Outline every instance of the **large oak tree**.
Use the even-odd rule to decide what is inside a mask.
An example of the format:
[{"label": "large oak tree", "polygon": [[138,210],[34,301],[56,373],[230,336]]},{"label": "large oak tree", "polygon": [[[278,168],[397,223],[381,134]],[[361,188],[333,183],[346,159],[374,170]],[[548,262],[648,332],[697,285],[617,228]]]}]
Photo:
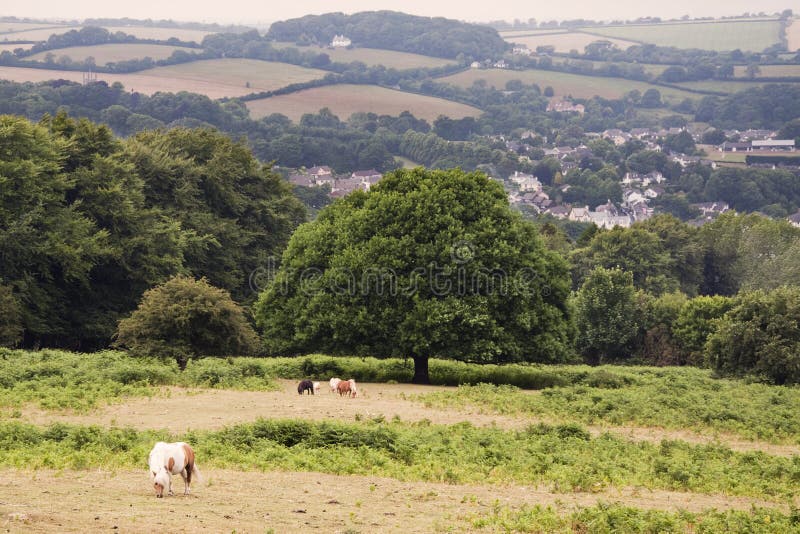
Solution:
[{"label": "large oak tree", "polygon": [[465,173],[460,170],[434,171],[421,169],[393,171],[368,192],[357,192],[322,210],[316,220],[297,229],[284,253],[280,270],[255,305],[257,322],[264,333],[267,350],[273,353],[296,354],[314,351],[387,357],[412,357],[415,365],[414,382],[428,382],[428,358],[434,357],[476,362],[563,361],[569,356],[569,324],[566,303],[570,285],[566,261],[546,248],[533,226],[511,210],[501,185],[480,173]]}]

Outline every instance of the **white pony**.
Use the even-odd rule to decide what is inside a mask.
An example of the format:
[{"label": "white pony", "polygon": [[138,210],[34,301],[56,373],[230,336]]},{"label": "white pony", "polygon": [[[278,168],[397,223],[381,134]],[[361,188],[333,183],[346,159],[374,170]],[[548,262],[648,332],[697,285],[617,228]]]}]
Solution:
[{"label": "white pony", "polygon": [[347,381],[350,383],[350,387],[351,395],[356,398],[358,392],[355,380],[351,378]]},{"label": "white pony", "polygon": [[338,378],[331,378],[329,382],[331,391],[333,393],[337,393],[337,388],[338,384],[342,381]]},{"label": "white pony", "polygon": [[173,494],[171,487],[171,475],[180,473],[184,481],[185,487],[184,495],[188,495],[190,491],[190,485],[193,475],[200,479],[200,473],[195,462],[195,453],[189,445],[183,442],[167,443],[158,441],[150,452],[148,462],[156,496],[162,498],[165,488],[169,495]]}]

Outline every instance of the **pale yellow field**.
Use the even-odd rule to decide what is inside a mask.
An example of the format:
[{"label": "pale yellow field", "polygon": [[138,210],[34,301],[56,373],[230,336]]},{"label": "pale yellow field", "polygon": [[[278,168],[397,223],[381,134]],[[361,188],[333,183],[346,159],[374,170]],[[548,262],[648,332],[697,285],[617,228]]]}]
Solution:
[{"label": "pale yellow field", "polygon": [[15,32],[20,32],[33,30],[47,28],[53,28],[62,27],[63,25],[58,24],[36,23],[14,22],[0,22],[0,34],[3,34]]},{"label": "pale yellow field", "polygon": [[[756,76],[756,78],[763,77],[800,77],[800,65],[759,65],[760,72]],[[735,77],[739,77],[743,78],[747,77],[746,66],[735,66]]]},{"label": "pale yellow field", "polygon": [[174,37],[182,41],[200,43],[204,37],[212,33],[208,31],[188,29],[174,28],[143,27],[137,26],[104,26],[107,30],[113,33],[120,31],[127,34],[142,39],[148,39],[165,40]]},{"label": "pale yellow field", "polygon": [[43,61],[47,54],[53,54],[57,57],[67,56],[75,62],[82,62],[88,57],[94,57],[96,65],[105,65],[106,63],[140,59],[147,57],[157,60],[169,58],[175,50],[182,50],[188,52],[200,52],[200,50],[184,47],[161,45],[128,43],[130,44],[110,44],[90,46],[71,47],[38,53],[25,59]]},{"label": "pale yellow field", "polygon": [[360,48],[346,49],[342,48],[332,49],[316,46],[300,47],[290,43],[277,43],[270,43],[274,48],[296,48],[301,51],[311,51],[317,53],[324,53],[328,55],[332,62],[338,62],[347,63],[357,61],[363,62],[368,66],[379,65],[400,70],[415,68],[433,68],[453,64],[451,60],[410,53],[386,50],[366,48]]},{"label": "pale yellow field", "polygon": [[524,36],[533,35],[545,35],[557,33],[570,33],[568,29],[555,28],[553,29],[540,29],[518,30],[514,30],[502,31],[498,32],[501,37],[505,39],[507,38]]},{"label": "pale yellow field", "polygon": [[438,81],[455,85],[466,88],[471,86],[475,81],[485,80],[488,85],[496,88],[503,89],[508,81],[519,80],[526,84],[538,84],[542,90],[549,85],[553,88],[556,96],[565,96],[570,95],[577,98],[589,98],[596,96],[607,98],[618,98],[635,89],[642,93],[651,88],[659,90],[664,100],[673,101],[680,101],[686,98],[695,99],[699,98],[703,95],[686,92],[665,87],[656,86],[643,82],[618,78],[585,76],[554,71],[536,70],[515,71],[504,69],[471,69],[447,77],[439,78]]},{"label": "pale yellow field", "polygon": [[[220,59],[200,61],[165,67],[159,67],[132,74],[113,74],[97,73],[97,79],[108,83],[121,82],[127,90],[150,94],[157,92],[171,92],[188,91],[206,95],[211,98],[234,97],[241,96],[254,92],[272,90],[294,83],[312,80],[325,74],[325,72],[286,64],[243,59]],[[8,67],[0,67],[0,78],[20,82],[35,82],[58,79],[82,82],[82,72]],[[245,86],[249,81],[250,87]]]},{"label": "pale yellow field", "polygon": [[577,32],[570,32],[518,37],[506,37],[505,40],[514,43],[527,45],[528,49],[535,51],[538,46],[554,46],[556,52],[562,52],[567,53],[574,49],[582,53],[585,47],[590,43],[601,40],[607,40],[611,42],[621,49],[626,49],[636,43],[619,39],[609,38]]},{"label": "pale yellow field", "polygon": [[480,109],[443,99],[403,92],[375,86],[342,84],[315,88],[279,96],[247,102],[248,108],[255,119],[275,113],[280,113],[297,122],[305,113],[315,113],[326,106],[341,119],[346,119],[355,112],[373,112],[379,114],[397,115],[404,111],[410,111],[415,117],[433,121],[441,114],[452,118],[477,117],[482,113]]},{"label": "pale yellow field", "polygon": [[45,41],[52,35],[66,33],[71,30],[79,30],[81,26],[55,26],[48,28],[42,28],[39,25],[39,29],[35,29],[0,35],[0,43],[3,40],[38,41]]},{"label": "pale yellow field", "polygon": [[2,44],[2,41],[0,41],[0,52],[7,51],[13,52],[15,50],[19,48],[26,50],[31,48],[34,44]]},{"label": "pale yellow field", "polygon": [[786,35],[788,43],[788,51],[792,52],[800,50],[800,19],[796,18],[791,20],[791,22],[786,29]]}]

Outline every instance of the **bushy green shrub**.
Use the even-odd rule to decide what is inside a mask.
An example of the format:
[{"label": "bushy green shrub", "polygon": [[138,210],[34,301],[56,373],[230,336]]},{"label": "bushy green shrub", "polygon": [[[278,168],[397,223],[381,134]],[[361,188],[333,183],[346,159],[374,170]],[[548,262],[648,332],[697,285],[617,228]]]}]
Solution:
[{"label": "bushy green shrub", "polygon": [[719,322],[715,331],[709,338],[706,345],[706,354],[713,367],[722,374],[738,376],[752,374],[776,384],[800,384],[800,287],[783,287],[770,292],[757,291],[741,294],[735,298],[734,305]]},{"label": "bushy green shrub", "polygon": [[190,277],[177,276],[145,293],[140,304],[130,317],[120,321],[117,332],[116,346],[129,348],[134,354],[174,358],[181,369],[185,369],[188,359],[202,356],[252,355],[258,345],[257,336],[248,322],[243,310],[231,298],[228,292],[211,286],[206,279],[196,280]]},{"label": "bushy green shrub", "polygon": [[573,534],[577,532],[590,532],[598,534],[627,534],[695,532],[699,534],[712,534],[724,532],[730,534],[771,533],[780,534],[797,531],[800,526],[800,519],[796,511],[787,514],[777,509],[755,507],[748,511],[734,510],[720,511],[713,509],[700,512],[649,510],[635,508],[619,504],[600,503],[590,507],[580,507],[576,510],[562,511],[555,507],[536,505],[514,509],[497,503],[490,512],[477,514],[469,518],[472,527],[481,530],[528,533]]}]

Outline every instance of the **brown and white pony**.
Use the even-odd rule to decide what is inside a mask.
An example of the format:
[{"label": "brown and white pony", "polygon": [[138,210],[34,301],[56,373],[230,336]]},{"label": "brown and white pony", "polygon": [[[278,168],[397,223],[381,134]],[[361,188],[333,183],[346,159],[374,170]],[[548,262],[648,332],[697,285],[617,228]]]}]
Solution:
[{"label": "brown and white pony", "polygon": [[195,462],[195,454],[191,446],[183,442],[167,443],[158,441],[150,452],[148,462],[156,496],[162,498],[165,488],[169,495],[173,495],[171,487],[171,475],[180,474],[184,481],[185,487],[184,495],[188,495],[190,491],[190,485],[193,474],[199,479],[200,473]]}]

